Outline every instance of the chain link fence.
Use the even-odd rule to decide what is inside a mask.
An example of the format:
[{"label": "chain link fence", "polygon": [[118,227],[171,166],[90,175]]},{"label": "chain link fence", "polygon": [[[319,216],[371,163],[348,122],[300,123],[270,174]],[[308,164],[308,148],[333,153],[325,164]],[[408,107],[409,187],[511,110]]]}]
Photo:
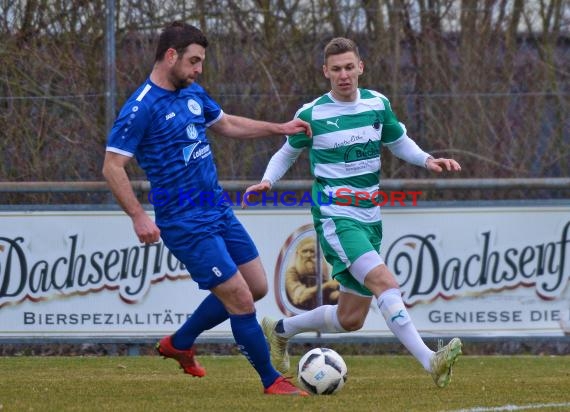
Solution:
[{"label": "chain link fence", "polygon": [[[561,1],[525,2],[439,0],[435,1],[352,1],[326,2],[310,0],[296,2],[264,1],[114,1],[108,0],[56,2],[32,1],[0,3],[0,174],[0,180],[7,182],[99,181],[110,116],[147,76],[152,67],[156,35],[167,22],[179,18],[201,27],[210,38],[204,75],[199,82],[220,102],[225,112],[274,121],[289,121],[300,106],[329,90],[321,69],[323,45],[333,36],[348,36],[358,41],[366,68],[360,84],[384,93],[411,136],[426,150],[437,156],[455,157],[463,166],[461,178],[564,178],[570,174],[570,4]],[[221,180],[259,180],[271,155],[284,141],[280,136],[248,142],[210,135]],[[568,198],[568,190],[518,188],[510,190],[471,189],[428,193],[430,199]],[[4,193],[2,204],[36,203],[113,202],[106,193],[90,193],[83,199],[72,193]],[[385,152],[382,157],[382,179],[424,179],[432,177],[423,170],[407,165]],[[306,152],[287,174],[286,179],[310,180]],[[129,169],[132,180],[145,179],[142,171],[134,164]]]}]

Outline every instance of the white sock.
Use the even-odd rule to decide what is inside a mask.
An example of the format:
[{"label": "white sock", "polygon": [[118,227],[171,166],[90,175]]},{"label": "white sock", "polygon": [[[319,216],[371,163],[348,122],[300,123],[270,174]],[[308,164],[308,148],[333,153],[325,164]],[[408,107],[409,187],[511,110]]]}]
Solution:
[{"label": "white sock", "polygon": [[401,293],[399,289],[394,288],[385,291],[377,298],[377,304],[389,328],[392,332],[408,350],[422,365],[426,371],[430,372],[430,360],[434,352],[426,346],[411,320],[401,297]]},{"label": "white sock", "polygon": [[347,332],[340,324],[337,314],[337,305],[323,305],[314,309],[295,316],[282,319],[284,333],[278,333],[279,336],[289,338],[299,333],[311,331],[315,331],[325,333],[338,333]]}]

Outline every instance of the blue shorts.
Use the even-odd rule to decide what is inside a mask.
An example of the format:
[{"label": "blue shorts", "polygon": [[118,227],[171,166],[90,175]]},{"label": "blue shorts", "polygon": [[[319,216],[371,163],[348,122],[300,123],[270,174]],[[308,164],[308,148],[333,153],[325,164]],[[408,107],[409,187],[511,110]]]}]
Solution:
[{"label": "blue shorts", "polygon": [[217,220],[205,223],[191,219],[160,223],[161,236],[165,245],[179,261],[185,265],[191,276],[198,284],[200,289],[210,289],[224,282],[234,275],[238,270],[237,266],[247,263],[259,256],[258,250],[246,230],[235,216],[232,210],[228,208]]}]

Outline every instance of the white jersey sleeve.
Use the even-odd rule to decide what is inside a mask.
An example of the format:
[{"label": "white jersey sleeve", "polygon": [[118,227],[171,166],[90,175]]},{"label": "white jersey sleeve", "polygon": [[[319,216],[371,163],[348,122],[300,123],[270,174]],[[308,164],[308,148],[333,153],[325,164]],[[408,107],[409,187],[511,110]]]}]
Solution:
[{"label": "white jersey sleeve", "polygon": [[287,140],[284,145],[273,155],[268,164],[262,179],[270,182],[271,186],[280,179],[289,169],[299,156],[303,149],[297,149],[291,146]]},{"label": "white jersey sleeve", "polygon": [[385,146],[397,157],[409,163],[422,167],[426,167],[426,160],[432,156],[425,152],[409,137],[407,135],[406,129],[404,125],[400,123],[404,130],[404,134],[392,143],[385,143]]}]

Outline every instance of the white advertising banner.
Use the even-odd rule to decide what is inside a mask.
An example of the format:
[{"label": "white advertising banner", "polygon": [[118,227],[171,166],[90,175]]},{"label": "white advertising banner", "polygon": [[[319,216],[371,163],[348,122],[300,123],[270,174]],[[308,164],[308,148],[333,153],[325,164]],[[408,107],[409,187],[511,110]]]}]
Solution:
[{"label": "white advertising banner", "polygon": [[[420,333],[425,336],[560,336],[570,333],[570,206],[492,207],[419,207],[383,209],[384,229],[382,256],[399,281],[405,302]],[[185,269],[162,244],[141,245],[134,235],[130,219],[121,212],[50,212],[0,212],[0,337],[82,337],[161,336],[175,331],[195,309],[208,292],[200,291]],[[309,210],[302,208],[275,209],[262,207],[235,211],[256,243],[268,275],[269,293],[257,305],[258,318],[268,315],[276,318],[300,313],[319,303],[335,303],[337,289],[325,283],[320,296],[303,302],[286,286],[289,278],[296,275],[295,264],[307,243],[314,235]],[[359,334],[365,336],[391,336],[377,307],[372,303],[368,318]],[[205,333],[203,337],[232,336],[228,321]],[[323,260],[322,269],[327,277],[330,270]]]}]

